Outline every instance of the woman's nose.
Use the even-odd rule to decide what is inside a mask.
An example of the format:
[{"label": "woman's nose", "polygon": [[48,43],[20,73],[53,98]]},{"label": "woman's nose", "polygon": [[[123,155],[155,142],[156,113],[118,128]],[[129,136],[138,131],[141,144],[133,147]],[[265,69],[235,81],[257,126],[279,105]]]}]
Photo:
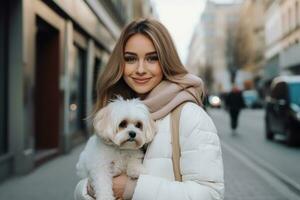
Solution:
[{"label": "woman's nose", "polygon": [[145,73],[144,63],[143,59],[140,59],[138,63],[137,73],[141,74]]}]

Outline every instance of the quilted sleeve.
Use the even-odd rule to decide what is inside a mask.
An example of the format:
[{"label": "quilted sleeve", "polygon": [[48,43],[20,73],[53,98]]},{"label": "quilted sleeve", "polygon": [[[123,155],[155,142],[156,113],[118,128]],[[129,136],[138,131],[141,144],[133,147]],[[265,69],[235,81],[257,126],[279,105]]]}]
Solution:
[{"label": "quilted sleeve", "polygon": [[88,195],[87,190],[87,181],[88,183],[87,179],[83,179],[79,181],[75,189],[74,194],[74,199],[77,200],[95,200],[95,199]]}]

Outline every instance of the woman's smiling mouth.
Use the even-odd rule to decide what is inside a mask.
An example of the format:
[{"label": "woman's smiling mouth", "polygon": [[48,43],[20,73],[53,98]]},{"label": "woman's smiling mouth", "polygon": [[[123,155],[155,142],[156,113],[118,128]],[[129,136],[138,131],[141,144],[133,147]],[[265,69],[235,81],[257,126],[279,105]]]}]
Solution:
[{"label": "woman's smiling mouth", "polygon": [[140,84],[144,84],[148,82],[151,78],[132,78],[135,83]]}]

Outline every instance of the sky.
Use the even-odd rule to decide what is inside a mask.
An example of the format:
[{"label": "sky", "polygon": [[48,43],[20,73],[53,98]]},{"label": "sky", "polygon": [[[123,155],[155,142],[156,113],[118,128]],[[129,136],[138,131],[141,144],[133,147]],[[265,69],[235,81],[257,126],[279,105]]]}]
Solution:
[{"label": "sky", "polygon": [[[180,57],[183,63],[186,63],[188,53],[188,49],[192,35],[193,35],[194,29],[200,18],[202,12],[204,8],[206,0],[151,0],[158,14],[160,21],[166,26],[170,33],[174,41],[178,51]],[[236,0],[212,0],[218,3],[229,3]]]}]

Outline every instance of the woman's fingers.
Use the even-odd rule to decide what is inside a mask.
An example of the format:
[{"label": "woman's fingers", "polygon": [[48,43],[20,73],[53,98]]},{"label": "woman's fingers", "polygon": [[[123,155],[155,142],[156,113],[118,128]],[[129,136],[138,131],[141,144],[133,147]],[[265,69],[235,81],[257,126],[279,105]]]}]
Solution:
[{"label": "woman's fingers", "polygon": [[95,198],[95,193],[94,189],[91,184],[90,180],[88,180],[87,187],[87,191],[88,195],[94,198],[95,200],[96,196]]}]

